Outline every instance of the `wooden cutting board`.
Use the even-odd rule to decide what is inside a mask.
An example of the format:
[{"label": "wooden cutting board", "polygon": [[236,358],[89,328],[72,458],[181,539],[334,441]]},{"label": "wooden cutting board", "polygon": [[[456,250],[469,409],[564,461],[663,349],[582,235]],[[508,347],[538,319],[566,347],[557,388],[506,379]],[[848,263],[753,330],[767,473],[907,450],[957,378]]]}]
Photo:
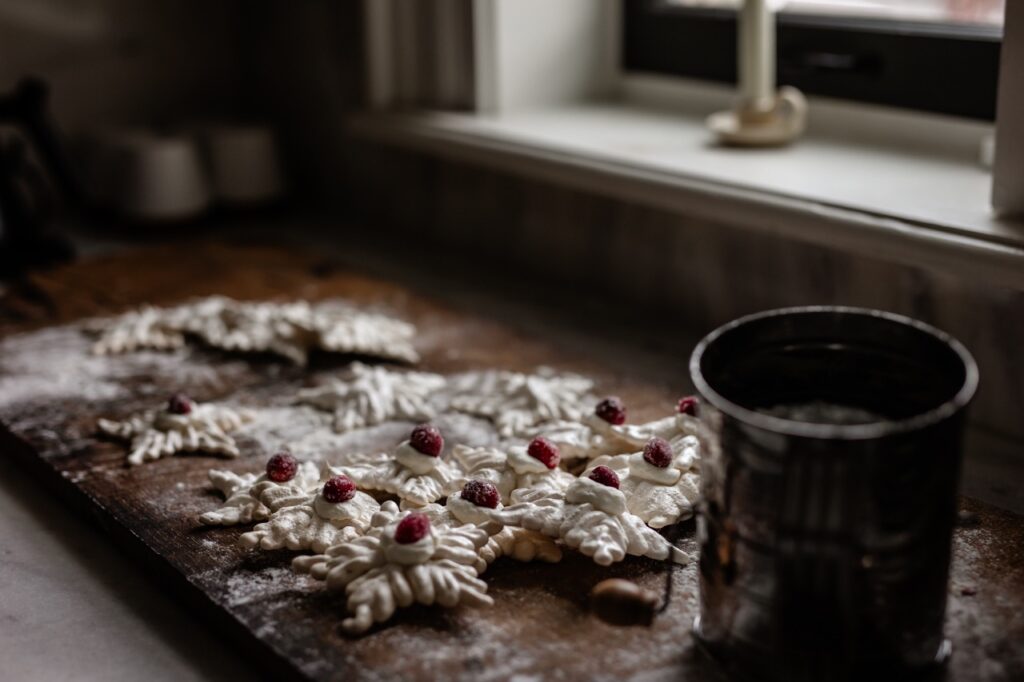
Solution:
[{"label": "wooden cutting board", "polygon": [[[663,586],[664,565],[633,557],[608,569],[570,552],[560,564],[522,564],[502,558],[484,576],[496,606],[486,609],[410,608],[361,638],[346,637],[338,627],[344,615],[344,597],[325,593],[322,584],[290,571],[291,552],[244,551],[236,545],[243,528],[204,528],[195,518],[220,503],[206,478],[212,466],[242,472],[262,469],[273,438],[239,440],[243,456],[235,460],[181,455],[133,468],[125,467],[123,445],[95,437],[98,417],[120,417],[163,401],[172,392],[183,391],[200,400],[232,398],[256,406],[278,404],[298,388],[328,377],[351,358],[319,356],[303,370],[274,358],[246,358],[193,348],[168,354],[142,353],[94,359],[79,319],[117,312],[142,303],[171,304],[201,295],[220,294],[246,299],[285,298],[343,298],[369,307],[385,309],[418,325],[423,369],[443,373],[490,367],[528,371],[544,365],[588,375],[597,381],[599,392],[622,395],[635,422],[663,416],[686,389],[685,358],[666,359],[663,365],[630,361],[644,352],[621,344],[593,343],[570,330],[551,327],[545,334],[525,334],[515,319],[497,320],[494,311],[453,306],[424,296],[430,281],[410,278],[402,285],[359,274],[313,255],[287,250],[194,243],[132,252],[77,264],[33,279],[30,288],[16,291],[0,303],[0,416],[4,456],[20,458],[51,485],[52,493],[97,518],[122,550],[134,555],[159,589],[174,591],[197,616],[212,620],[224,635],[261,660],[270,675],[329,680],[430,679],[503,680],[512,678],[716,680],[715,670],[696,649],[689,630],[697,608],[696,570],[693,565],[675,570],[673,602],[652,628],[613,628],[594,619],[586,609],[590,588],[606,577],[627,577],[657,591]],[[1020,518],[965,499],[978,524],[957,529],[947,631],[955,646],[950,679],[1023,679],[1024,670],[1024,523]],[[405,426],[395,425],[369,437],[387,448]],[[682,526],[682,548],[695,553],[692,522]]]}]

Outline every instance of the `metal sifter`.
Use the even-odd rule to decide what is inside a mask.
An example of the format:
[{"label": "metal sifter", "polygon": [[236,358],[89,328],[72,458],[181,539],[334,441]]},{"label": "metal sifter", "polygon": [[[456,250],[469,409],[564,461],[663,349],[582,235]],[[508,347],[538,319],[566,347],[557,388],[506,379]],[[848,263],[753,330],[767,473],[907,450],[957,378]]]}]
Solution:
[{"label": "metal sifter", "polygon": [[965,413],[978,384],[976,362],[960,343],[935,328],[902,316],[855,308],[811,307],[770,311],[739,319],[709,334],[691,357],[691,376],[704,402],[702,417],[707,431],[702,468],[702,500],[698,515],[700,610],[694,632],[707,650],[727,669],[756,680],[906,679],[938,670],[949,653],[943,625]]}]

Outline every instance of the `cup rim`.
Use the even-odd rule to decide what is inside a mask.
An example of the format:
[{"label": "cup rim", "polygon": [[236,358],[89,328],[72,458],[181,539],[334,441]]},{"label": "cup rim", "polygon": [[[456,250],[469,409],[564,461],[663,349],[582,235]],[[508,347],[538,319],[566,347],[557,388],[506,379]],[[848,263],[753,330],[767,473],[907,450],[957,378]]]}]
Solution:
[{"label": "cup rim", "polygon": [[[692,382],[703,399],[722,412],[742,422],[764,430],[790,436],[819,439],[848,440],[866,440],[914,431],[947,419],[969,403],[977,389],[979,378],[977,363],[965,346],[952,336],[933,326],[903,315],[868,308],[823,305],[790,307],[768,310],[740,317],[715,329],[700,341],[691,354],[689,368]],[[706,350],[719,338],[737,328],[759,320],[785,315],[822,313],[865,316],[877,318],[912,327],[939,340],[952,350],[964,364],[965,374],[963,383],[954,396],[932,409],[901,419],[851,425],[810,423],[769,415],[746,408],[730,400],[716,391],[705,378],[701,369],[701,361]]]}]

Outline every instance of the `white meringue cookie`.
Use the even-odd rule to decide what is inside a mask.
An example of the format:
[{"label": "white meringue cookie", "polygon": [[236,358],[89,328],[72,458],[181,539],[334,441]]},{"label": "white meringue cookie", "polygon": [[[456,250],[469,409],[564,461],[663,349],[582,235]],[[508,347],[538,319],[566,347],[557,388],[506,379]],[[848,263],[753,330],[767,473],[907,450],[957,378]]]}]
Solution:
[{"label": "white meringue cookie", "polygon": [[586,477],[580,477],[565,490],[565,499],[567,503],[580,505],[588,504],[610,515],[620,515],[626,511],[626,499],[621,490],[601,484]]}]

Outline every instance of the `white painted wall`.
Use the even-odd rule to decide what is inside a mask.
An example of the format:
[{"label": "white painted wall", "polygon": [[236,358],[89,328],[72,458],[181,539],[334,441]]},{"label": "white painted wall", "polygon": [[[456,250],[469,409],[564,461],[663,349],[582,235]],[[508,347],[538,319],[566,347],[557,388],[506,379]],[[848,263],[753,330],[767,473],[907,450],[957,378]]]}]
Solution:
[{"label": "white painted wall", "polygon": [[995,161],[993,171],[993,206],[1000,215],[1024,215],[1024,3],[1020,0],[1006,3],[1005,28],[1001,56]]},{"label": "white painted wall", "polygon": [[611,0],[476,0],[474,7],[476,35],[476,78],[477,109],[484,113],[501,113],[599,97],[607,94],[615,86],[619,40],[595,40],[594,35],[607,36],[618,27],[618,1]]}]

